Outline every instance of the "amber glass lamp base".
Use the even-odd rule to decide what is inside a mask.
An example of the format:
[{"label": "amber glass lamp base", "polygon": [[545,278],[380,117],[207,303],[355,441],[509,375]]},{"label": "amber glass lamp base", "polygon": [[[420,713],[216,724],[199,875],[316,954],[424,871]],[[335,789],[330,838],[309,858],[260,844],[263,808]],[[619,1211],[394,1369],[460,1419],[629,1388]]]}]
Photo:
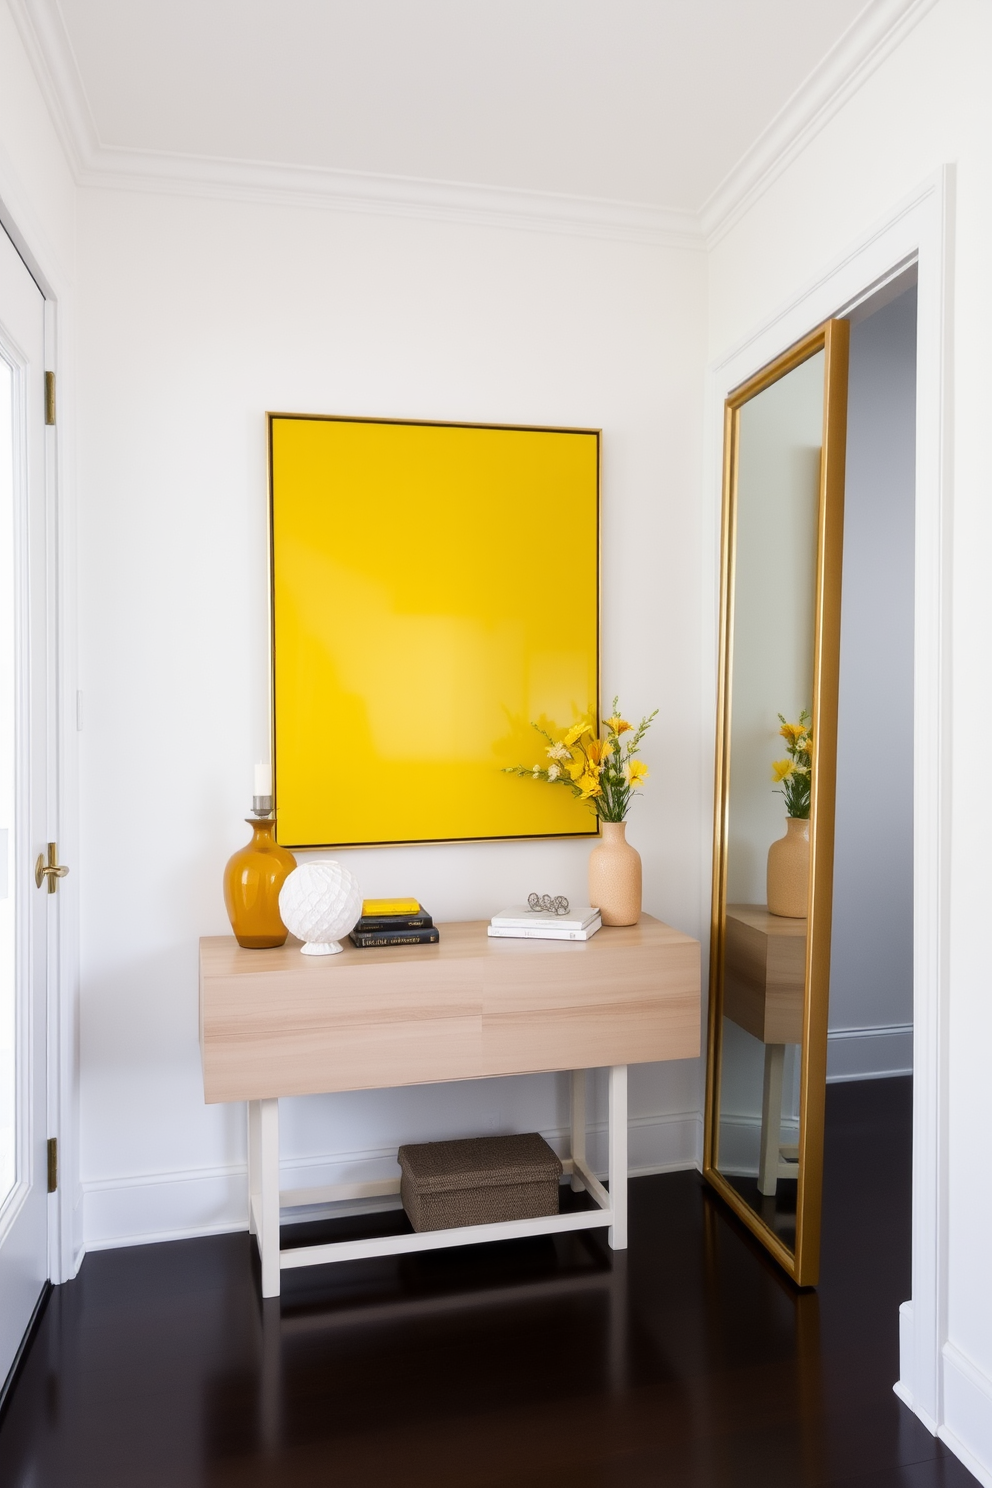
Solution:
[{"label": "amber glass lamp base", "polygon": [[283,883],[296,866],[296,860],[290,852],[278,845],[274,838],[275,818],[248,819],[253,832],[252,840],[232,856],[226,867],[224,877],[224,893],[227,912],[238,943],[244,948],[257,949],[277,947],[285,943],[288,933],[280,917],[278,899]]}]

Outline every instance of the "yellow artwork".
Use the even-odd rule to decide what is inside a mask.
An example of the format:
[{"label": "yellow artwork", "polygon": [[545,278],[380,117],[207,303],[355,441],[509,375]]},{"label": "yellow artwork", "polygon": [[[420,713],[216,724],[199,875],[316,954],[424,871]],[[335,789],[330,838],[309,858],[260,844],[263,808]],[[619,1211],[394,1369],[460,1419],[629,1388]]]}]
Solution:
[{"label": "yellow artwork", "polygon": [[270,451],[275,803],[279,843],[305,847],[593,835],[597,820],[572,794],[503,773],[503,767],[544,755],[532,719],[555,732],[583,714],[598,722],[599,432],[348,419],[270,414]]}]

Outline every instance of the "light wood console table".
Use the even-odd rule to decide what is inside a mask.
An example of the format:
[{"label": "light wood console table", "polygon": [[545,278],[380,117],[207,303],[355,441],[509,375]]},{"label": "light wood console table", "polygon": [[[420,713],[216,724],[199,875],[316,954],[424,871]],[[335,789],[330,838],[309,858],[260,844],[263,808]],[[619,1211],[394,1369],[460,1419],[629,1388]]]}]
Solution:
[{"label": "light wood console table", "polygon": [[[634,927],[603,929],[589,942],[489,939],[485,921],[443,924],[438,945],[362,950],[349,947],[333,958],[304,958],[293,939],[281,948],[259,951],[240,949],[233,937],[208,937],[200,941],[200,1042],[206,1102],[248,1101],[249,1226],[259,1242],[263,1296],[278,1296],[283,1268],[608,1225],[611,1246],[626,1247],[627,1125],[627,1065],[698,1056],[700,1037],[699,944],[646,914]],[[399,1193],[399,1179],[279,1191],[279,1097],[563,1070],[572,1071],[571,1156],[564,1164],[575,1190],[587,1189],[597,1208],[547,1217],[280,1250],[280,1209]],[[609,1066],[608,1192],[586,1162],[585,1070]]]}]

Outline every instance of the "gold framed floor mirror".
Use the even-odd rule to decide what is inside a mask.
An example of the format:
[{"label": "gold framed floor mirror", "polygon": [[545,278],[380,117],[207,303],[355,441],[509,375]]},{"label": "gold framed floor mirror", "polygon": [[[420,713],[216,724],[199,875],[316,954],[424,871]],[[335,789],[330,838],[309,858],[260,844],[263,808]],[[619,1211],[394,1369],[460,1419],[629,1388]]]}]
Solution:
[{"label": "gold framed floor mirror", "polygon": [[846,320],[828,320],[732,392],[725,401],[720,634],[704,1176],[798,1285],[816,1285],[819,1266],[830,954],[849,326]]}]

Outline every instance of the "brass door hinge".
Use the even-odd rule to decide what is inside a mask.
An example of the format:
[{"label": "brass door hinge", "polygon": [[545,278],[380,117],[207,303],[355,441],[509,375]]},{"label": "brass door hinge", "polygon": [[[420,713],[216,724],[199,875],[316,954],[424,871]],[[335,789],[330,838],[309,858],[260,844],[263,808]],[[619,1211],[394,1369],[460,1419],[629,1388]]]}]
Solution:
[{"label": "brass door hinge", "polygon": [[45,371],[45,425],[54,426],[56,422],[56,374],[52,371]]},{"label": "brass door hinge", "polygon": [[44,855],[39,855],[35,868],[35,881],[39,889],[47,879],[48,893],[53,894],[57,891],[58,881],[69,873],[68,867],[58,863],[58,857],[57,844],[50,841],[47,845],[47,864]]},{"label": "brass door hinge", "polygon": [[47,1143],[47,1192],[51,1194],[57,1191],[58,1183],[58,1138],[48,1138]]}]

